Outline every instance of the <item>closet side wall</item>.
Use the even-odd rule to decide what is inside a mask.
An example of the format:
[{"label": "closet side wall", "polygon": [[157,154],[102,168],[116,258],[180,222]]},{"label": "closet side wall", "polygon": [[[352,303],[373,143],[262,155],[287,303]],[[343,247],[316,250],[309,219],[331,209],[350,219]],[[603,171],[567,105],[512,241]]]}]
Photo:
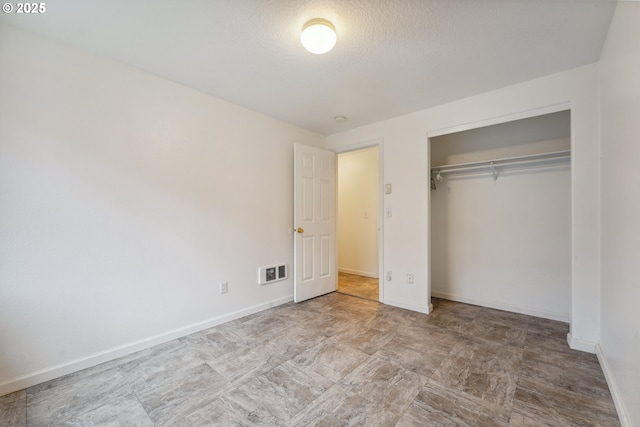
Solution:
[{"label": "closet side wall", "polygon": [[[513,169],[500,174],[496,181],[490,173],[467,175],[448,175],[431,194],[432,266],[432,296],[441,297],[569,322],[571,305],[571,188],[570,165],[566,165],[531,169]],[[518,123],[505,124],[499,131],[490,127],[432,139],[432,164],[460,163],[568,149],[570,144],[569,131],[568,111],[549,120],[530,119],[526,126],[518,128]]]}]

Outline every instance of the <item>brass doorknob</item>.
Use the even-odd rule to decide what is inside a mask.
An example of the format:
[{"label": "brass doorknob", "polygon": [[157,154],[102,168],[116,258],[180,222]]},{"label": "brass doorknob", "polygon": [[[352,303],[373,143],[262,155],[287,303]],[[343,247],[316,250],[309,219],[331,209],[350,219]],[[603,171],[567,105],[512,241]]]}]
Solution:
[{"label": "brass doorknob", "polygon": [[300,227],[298,227],[296,231],[298,232],[296,233],[304,233],[304,229]]}]

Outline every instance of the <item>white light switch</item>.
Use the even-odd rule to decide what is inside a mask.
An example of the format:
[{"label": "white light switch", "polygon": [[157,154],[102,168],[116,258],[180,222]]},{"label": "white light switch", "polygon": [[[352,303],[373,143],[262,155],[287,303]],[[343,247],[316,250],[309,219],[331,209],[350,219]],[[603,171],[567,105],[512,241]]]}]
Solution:
[{"label": "white light switch", "polygon": [[389,184],[385,184],[384,188],[385,194],[391,194],[392,192],[392,184],[388,183]]}]

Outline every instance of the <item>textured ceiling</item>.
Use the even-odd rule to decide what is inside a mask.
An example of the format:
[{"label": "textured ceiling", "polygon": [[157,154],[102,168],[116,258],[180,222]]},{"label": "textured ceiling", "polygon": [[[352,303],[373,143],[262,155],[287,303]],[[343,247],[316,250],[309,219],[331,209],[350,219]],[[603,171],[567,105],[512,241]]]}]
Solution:
[{"label": "textured ceiling", "polygon": [[[232,0],[57,0],[46,3],[47,9],[43,15],[2,14],[1,21],[101,55],[322,134],[330,134],[597,61],[608,30],[615,2],[606,0]],[[334,23],[338,37],[335,49],[324,55],[313,55],[304,50],[299,41],[300,28],[308,19],[324,16]],[[338,115],[348,116],[347,122],[336,123],[333,118]]]}]

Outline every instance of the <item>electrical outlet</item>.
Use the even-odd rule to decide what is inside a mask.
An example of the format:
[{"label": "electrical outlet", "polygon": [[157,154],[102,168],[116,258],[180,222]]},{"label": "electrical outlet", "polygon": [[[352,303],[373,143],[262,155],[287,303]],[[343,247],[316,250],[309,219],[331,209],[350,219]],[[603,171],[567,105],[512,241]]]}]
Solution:
[{"label": "electrical outlet", "polygon": [[388,208],[385,208],[385,214],[386,218],[392,218],[392,209],[390,207],[386,207]]},{"label": "electrical outlet", "polygon": [[414,274],[412,273],[407,273],[407,283],[409,284],[413,284],[414,282]]},{"label": "electrical outlet", "polygon": [[220,283],[220,294],[223,294],[228,293],[228,282],[225,281]]},{"label": "electrical outlet", "polygon": [[392,271],[387,271],[386,276],[386,281],[392,281]]}]

